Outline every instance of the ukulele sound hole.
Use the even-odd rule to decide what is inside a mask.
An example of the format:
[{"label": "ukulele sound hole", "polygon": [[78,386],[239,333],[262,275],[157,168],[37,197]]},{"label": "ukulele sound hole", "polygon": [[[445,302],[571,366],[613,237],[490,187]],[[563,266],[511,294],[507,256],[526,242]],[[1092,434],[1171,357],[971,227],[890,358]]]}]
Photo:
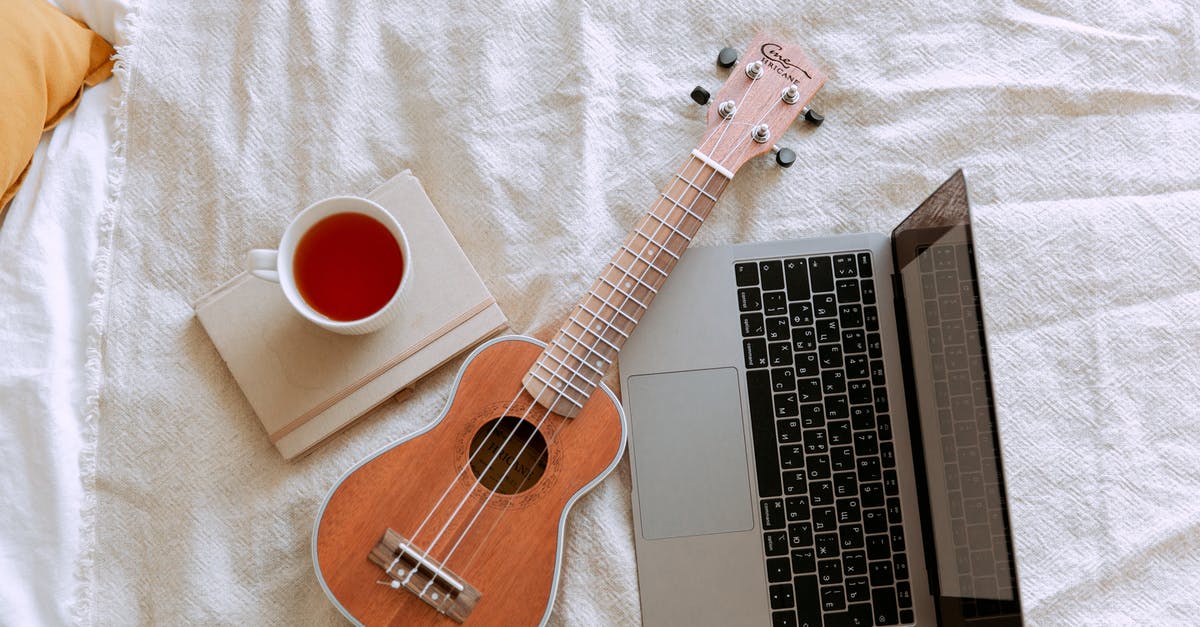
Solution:
[{"label": "ukulele sound hole", "polygon": [[470,468],[486,489],[508,495],[520,493],[534,486],[544,473],[547,462],[547,445],[543,435],[530,423],[514,416],[504,416],[487,422],[477,431],[472,440]]}]

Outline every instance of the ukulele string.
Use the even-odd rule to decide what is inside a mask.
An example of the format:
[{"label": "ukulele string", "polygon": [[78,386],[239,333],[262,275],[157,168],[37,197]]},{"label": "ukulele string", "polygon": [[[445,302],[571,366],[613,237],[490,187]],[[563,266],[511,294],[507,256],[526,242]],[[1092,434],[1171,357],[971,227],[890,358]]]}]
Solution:
[{"label": "ukulele string", "polygon": [[[415,544],[419,535],[425,528],[436,512],[469,468],[483,447],[480,447],[471,453],[465,465],[461,467],[456,475],[449,485],[441,494],[431,510],[427,513],[416,531],[412,534],[410,544]],[[439,531],[434,540],[425,550],[421,558],[426,558],[432,553],[434,546],[440,539],[469,496],[480,483],[480,479],[477,479],[456,508],[454,512]],[[483,471],[479,473],[480,477],[485,476],[494,462],[498,459],[501,452],[508,443],[515,431],[509,433],[505,440],[495,452]],[[501,416],[505,416],[517,402],[524,391],[523,388],[518,390],[517,394],[510,403]],[[499,425],[499,421],[495,421],[483,441],[489,441],[492,437]],[[598,334],[596,339],[588,349],[595,352],[601,338]],[[548,404],[551,406],[566,395],[564,390]],[[602,305],[614,306],[607,301],[617,291],[613,290],[607,298],[603,299]],[[553,374],[557,374],[565,365],[561,363],[554,369]],[[400,561],[398,555],[390,565],[388,571]],[[718,129],[714,129],[704,138],[706,142]],[[521,417],[522,421],[532,408],[532,404]],[[405,584],[410,579],[412,572],[404,579]],[[626,296],[626,302],[621,302],[621,306],[625,305],[630,297]],[[576,344],[572,346],[572,350],[580,343],[576,339]],[[649,242],[643,248],[643,253],[650,243]],[[658,204],[662,202],[663,198],[659,198]],[[654,208],[657,209],[658,203]]]},{"label": "ukulele string", "polygon": [[[479,484],[498,458],[515,433],[515,427],[514,430],[507,435],[504,442],[499,446],[484,470],[479,475],[473,484],[466,492],[464,496],[434,539],[425,550],[422,558],[425,559],[432,553],[436,545],[447,530]],[[522,445],[520,450],[513,460],[505,470],[497,484],[499,486],[515,466],[521,455],[539,432],[542,425],[551,413],[549,407],[552,407],[559,400],[567,396],[567,392],[565,388],[549,403],[546,411],[541,418],[531,434]],[[416,533],[413,534],[413,542],[414,544],[419,534],[432,518],[433,515],[444,501],[446,496],[450,493],[474,460],[475,457],[482,448],[482,447],[473,452],[469,458],[467,463],[463,466],[447,488],[442,494],[431,510],[423,520]],[[496,490],[492,489],[488,494],[483,503],[468,523],[446,557],[442,562],[445,565],[474,525],[479,516],[486,507],[491,498],[495,494]],[[649,248],[651,241],[658,245],[656,239],[658,232],[660,232],[664,224],[660,221],[652,235],[643,246],[641,251],[634,258],[642,261],[647,264],[647,268],[643,271],[639,281],[646,285],[641,279],[645,278],[651,268],[658,269],[654,265],[644,259],[641,255]],[[714,147],[714,151],[720,146],[728,129],[732,124],[728,121],[721,125],[721,134],[718,138]],[[505,411],[506,416],[508,412],[520,397],[524,390],[519,390],[516,397],[511,401]],[[591,351],[595,352],[603,336],[597,335],[596,340],[588,347]],[[613,288],[607,297],[602,300],[603,305],[613,306],[607,300],[619,291]],[[489,432],[488,436],[485,437],[485,441],[490,438],[500,423],[496,421]],[[664,199],[669,199],[669,197],[660,197],[651,211],[656,211],[662,203]],[[555,374],[564,367],[571,371],[569,366],[565,363],[560,363],[553,372]],[[417,569],[413,569],[408,574],[402,583],[407,584]],[[533,468],[532,466],[522,479],[521,486],[527,481]],[[528,415],[534,404],[531,404],[520,418],[523,421]],[[714,168],[705,184],[705,188],[710,183],[716,172]],[[742,97],[742,101],[748,96],[753,87],[753,81],[750,86]],[[713,129],[700,145],[702,145],[710,139],[712,135],[718,129]],[[625,301],[621,303],[622,307],[631,300],[631,294],[625,294]],[[550,442],[556,439],[560,426],[551,435]],[[426,585],[421,594],[425,593],[433,582],[432,578]],[[690,186],[694,187],[696,175],[693,175],[692,181],[688,181]],[[614,312],[613,320],[608,323],[611,327],[617,318]],[[390,566],[388,570],[396,564],[399,560],[399,555]],[[575,344],[572,348],[581,344],[580,340],[576,339]],[[625,271],[625,276],[631,276],[631,272]],[[501,516],[509,508],[505,506],[505,510],[501,512]],[[702,196],[698,193],[696,198],[693,202]],[[684,166],[691,166],[691,161]],[[492,529],[493,531],[497,523],[494,523]],[[696,174],[698,175],[701,169],[698,169]],[[547,446],[547,454],[549,449],[549,443]],[[487,535],[491,536],[491,529]],[[475,559],[473,554],[471,562]],[[545,454],[543,452],[538,459]],[[693,156],[692,161],[697,159]]]},{"label": "ukulele string", "polygon": [[[429,522],[434,514],[459,481],[474,460],[475,456],[482,447],[470,454],[467,462],[458,472],[443,492],[412,535],[409,542],[411,547],[416,541],[417,537]],[[564,82],[569,75],[564,73],[549,89],[548,93],[555,93],[560,85]],[[520,398],[521,392],[516,395],[500,415],[502,417],[506,416]],[[489,441],[501,423],[498,419],[493,424],[483,441]],[[398,555],[385,570],[390,571],[400,560]],[[422,559],[428,556],[427,550]]]},{"label": "ukulele string", "polygon": [[[529,466],[529,470],[524,473],[521,482],[516,491],[511,493],[520,492],[523,487],[532,475],[541,457],[547,454],[555,440],[557,440],[559,432],[569,419],[565,419],[557,425],[546,440],[546,450],[538,455],[534,460],[533,465]],[[456,552],[459,546],[466,538],[469,531],[473,529],[475,522],[484,511],[492,496],[497,493],[492,491],[487,496],[484,501],[472,517],[451,549],[449,554],[446,554],[444,563],[449,560]],[[517,462],[535,436],[541,430],[541,426],[545,421],[545,415],[535,428],[534,434],[530,435],[522,445],[521,450],[511,459],[515,459],[505,468],[503,476],[499,480],[498,484],[503,483],[504,479],[508,478],[509,474],[516,466]],[[479,549],[486,543],[488,537],[490,537],[498,524],[500,519],[511,508],[511,503],[508,503],[496,517],[491,528],[486,534],[476,549],[474,554],[468,558],[466,568],[474,563],[475,557],[479,553]],[[695,186],[697,177],[702,172],[701,169],[697,169],[696,174],[692,175],[691,180],[684,179],[689,186]],[[654,241],[662,227],[662,222],[660,222],[658,227],[650,237],[650,241]],[[712,181],[716,171],[708,174],[708,180],[704,182],[704,186],[708,186]],[[642,248],[643,253],[649,246],[649,240]],[[649,268],[643,271],[642,277],[649,273]],[[626,303],[628,303],[630,297],[626,293]],[[702,196],[697,195],[696,200]],[[626,273],[629,277],[633,275]],[[692,157],[693,161],[697,157]]]},{"label": "ukulele string", "polygon": [[[520,492],[528,481],[541,459],[546,456],[561,430],[568,421],[564,420],[557,425],[547,439],[546,449],[536,457],[522,477],[514,494]],[[473,564],[481,549],[497,527],[504,514],[508,512],[512,505],[511,501],[504,505],[502,511],[497,515],[488,531],[477,545],[475,550],[468,559],[463,568],[467,569]],[[459,537],[442,563],[446,564],[456,551],[468,533],[474,526],[479,517],[485,509],[494,492],[493,490],[476,512]],[[683,179],[690,187],[697,189],[706,189],[713,179],[716,173],[715,169],[711,171],[702,188],[696,186],[696,180],[703,169],[698,169],[696,173],[692,176],[691,180]],[[519,460],[525,449],[535,436],[531,435],[514,458],[514,460],[508,467],[498,483],[502,483],[516,466],[516,461]],[[638,254],[640,259],[641,253],[646,251],[652,241],[656,242],[656,238],[664,223],[660,221],[654,232]],[[652,266],[650,263],[642,275],[643,279]],[[626,294],[626,300],[621,306],[630,301],[631,295]],[[541,421],[535,429],[535,434],[541,430]],[[651,211],[657,210],[658,206],[662,201],[661,197],[659,201]],[[692,204],[703,196],[698,193]],[[696,157],[692,156],[692,161],[697,161]],[[684,167],[692,165],[690,161]],[[632,276],[629,272],[625,272],[627,276]],[[668,190],[674,183],[668,185]],[[615,293],[616,289],[611,291]]]},{"label": "ukulele string", "polygon": [[[455,543],[445,557],[441,562],[443,565],[447,564],[469,532],[471,531],[479,517],[486,508],[496,490],[490,490],[488,494],[471,519],[463,529]],[[659,221],[654,231],[642,248],[635,256],[636,260],[640,260],[647,264],[647,267],[637,279],[641,283],[648,285],[644,280],[651,268],[658,269],[655,265],[646,260],[642,255],[649,249],[651,242],[660,247],[660,250],[666,247],[657,243],[657,235],[662,230],[665,225],[665,221]],[[547,410],[530,435],[525,441],[520,449],[495,485],[499,486],[504,481],[520,459],[521,456],[537,434],[540,433],[542,425],[549,416],[550,412],[548,408]],[[517,493],[528,480],[541,457],[547,455],[551,445],[557,437],[559,431],[563,425],[561,423],[548,438],[546,451],[542,453],[534,460],[534,464],[525,473],[518,487]],[[496,518],[488,532],[470,557],[465,567],[469,567],[474,561],[480,549],[498,525],[500,518],[511,508],[511,503],[508,503]],[[702,187],[696,186],[696,179],[703,170],[703,168],[698,168],[696,173],[692,176],[691,180],[683,179],[687,184],[687,186],[702,192],[712,181],[717,171],[713,169]],[[726,133],[732,124],[728,122],[721,124],[721,134],[714,145],[713,152],[715,153],[724,139]],[[660,196],[651,210],[651,212],[657,211],[662,204],[664,200],[673,200],[666,194],[660,194]],[[565,387],[547,406],[552,407],[558,400],[568,395]],[[602,300],[602,303],[611,307],[613,306],[607,300],[619,291],[613,287],[610,291],[608,296]],[[587,348],[594,352],[599,345],[601,337],[597,333],[597,339]],[[741,102],[748,98],[753,88],[753,80],[741,98]],[[560,362],[553,372],[555,374],[565,366],[570,372],[572,369],[564,362]],[[632,298],[632,294],[624,294],[625,300],[620,304],[623,308]],[[702,146],[710,139],[717,129],[713,129],[704,139],[700,145]],[[731,154],[746,140],[744,138],[732,147],[729,154]],[[693,155],[684,167],[685,169],[698,159]],[[704,195],[698,192],[691,204],[692,206]],[[505,442],[493,457],[493,463],[500,452],[507,443],[508,439]],[[612,321],[608,322],[609,326],[613,326],[616,321],[616,313],[614,313]],[[576,338],[571,350],[583,342]],[[632,273],[622,269],[626,277],[632,277]],[[676,184],[673,180],[667,187],[667,191]],[[458,509],[453,513],[452,518],[457,515]],[[574,374],[579,375],[578,371],[574,371]],[[690,213],[690,207],[685,211]],[[476,486],[480,483],[477,479]],[[474,486],[471,491],[473,492]]]}]

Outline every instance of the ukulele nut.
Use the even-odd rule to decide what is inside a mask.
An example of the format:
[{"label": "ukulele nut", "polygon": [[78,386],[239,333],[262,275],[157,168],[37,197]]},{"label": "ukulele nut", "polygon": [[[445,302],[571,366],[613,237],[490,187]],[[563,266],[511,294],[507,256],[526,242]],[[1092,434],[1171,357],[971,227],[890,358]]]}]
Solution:
[{"label": "ukulele nut", "polygon": [[786,104],[794,104],[798,102],[799,98],[799,89],[795,84],[791,84],[782,91],[781,98]]},{"label": "ukulele nut", "polygon": [[763,65],[761,61],[754,61],[746,66],[746,75],[753,80],[756,80],[762,76],[763,72]]},{"label": "ukulele nut", "polygon": [[723,119],[730,119],[735,115],[737,108],[736,104],[733,100],[728,100],[723,102],[719,105],[718,112]]},{"label": "ukulele nut", "polygon": [[760,143],[766,143],[770,138],[770,130],[767,124],[761,124],[753,128],[751,135],[754,141]]}]

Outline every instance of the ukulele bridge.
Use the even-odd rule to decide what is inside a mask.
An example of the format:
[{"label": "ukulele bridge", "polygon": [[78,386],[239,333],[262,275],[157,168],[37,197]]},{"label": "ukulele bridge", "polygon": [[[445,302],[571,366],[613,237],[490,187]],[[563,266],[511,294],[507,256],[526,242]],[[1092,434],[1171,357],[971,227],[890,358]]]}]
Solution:
[{"label": "ukulele bridge", "polygon": [[404,588],[438,611],[459,623],[463,623],[481,597],[481,593],[438,562],[425,556],[407,539],[389,528],[367,557],[371,562],[381,567],[390,579],[390,586],[395,589]]}]

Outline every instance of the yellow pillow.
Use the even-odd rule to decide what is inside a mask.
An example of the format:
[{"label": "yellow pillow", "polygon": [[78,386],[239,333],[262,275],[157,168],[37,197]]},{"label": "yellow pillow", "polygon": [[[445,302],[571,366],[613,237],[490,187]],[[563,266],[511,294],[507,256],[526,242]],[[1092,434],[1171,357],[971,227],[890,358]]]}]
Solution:
[{"label": "yellow pillow", "polygon": [[83,24],[68,17],[46,0],[0,0],[0,189],[4,190],[0,200],[0,215],[14,194],[26,172],[42,133],[55,125],[77,105],[84,85],[95,85],[112,74],[114,50],[111,45]]}]

